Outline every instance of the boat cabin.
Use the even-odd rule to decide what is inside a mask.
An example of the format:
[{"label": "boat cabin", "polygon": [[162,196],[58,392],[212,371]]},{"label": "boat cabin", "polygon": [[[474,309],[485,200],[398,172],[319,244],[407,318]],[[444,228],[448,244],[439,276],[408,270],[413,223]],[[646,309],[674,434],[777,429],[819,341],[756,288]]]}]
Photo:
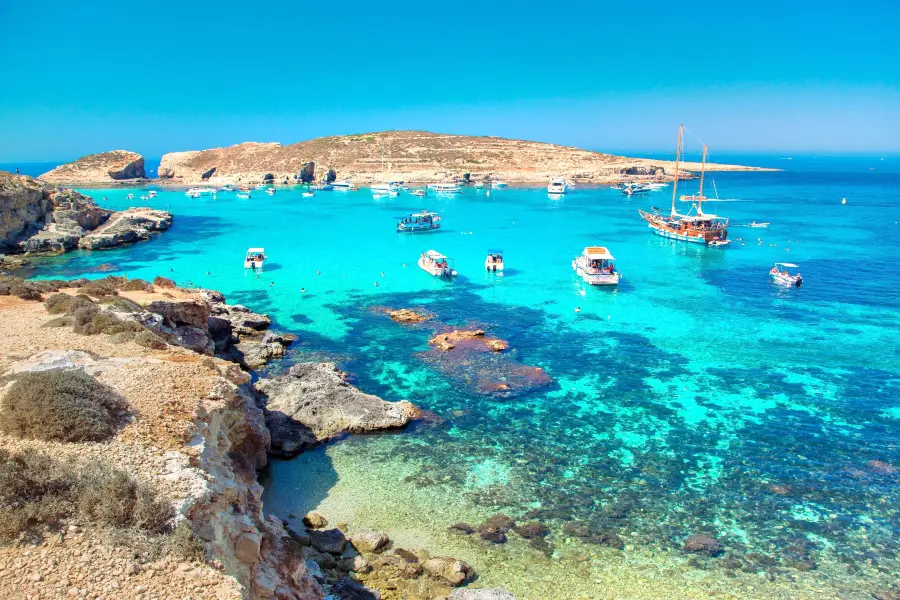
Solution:
[{"label": "boat cabin", "polygon": [[614,264],[615,259],[606,247],[596,246],[584,247],[582,255],[573,260],[573,269],[588,285],[618,285],[620,275]]},{"label": "boat cabin", "polygon": [[264,248],[249,248],[245,257],[244,268],[262,269],[265,259],[267,258],[265,254]]},{"label": "boat cabin", "polygon": [[487,255],[485,263],[486,270],[490,272],[502,272],[504,268],[503,250],[499,249],[489,249]]},{"label": "boat cabin", "polygon": [[770,277],[777,283],[793,286],[798,286],[802,285],[803,281],[798,265],[792,263],[776,262],[770,271]]},{"label": "boat cabin", "polygon": [[420,232],[433,231],[440,228],[441,217],[436,213],[425,211],[418,213],[413,213],[402,217],[398,217],[397,232]]},{"label": "boat cabin", "polygon": [[434,250],[429,250],[422,253],[418,261],[419,266],[431,275],[441,277],[451,277],[457,274],[454,268],[453,259]]}]

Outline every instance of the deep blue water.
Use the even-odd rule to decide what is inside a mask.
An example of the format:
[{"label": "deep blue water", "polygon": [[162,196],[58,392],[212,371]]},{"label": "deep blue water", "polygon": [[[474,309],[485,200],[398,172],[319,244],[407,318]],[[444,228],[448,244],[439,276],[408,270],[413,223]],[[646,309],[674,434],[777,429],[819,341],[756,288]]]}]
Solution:
[{"label": "deep blue water", "polygon": [[[628,540],[623,562],[649,548],[681,560],[680,542],[689,533],[705,533],[720,539],[729,554],[699,565],[714,572],[761,574],[779,581],[825,583],[866,594],[896,573],[900,511],[898,424],[900,417],[900,290],[900,170],[896,161],[873,158],[777,161],[784,172],[715,174],[718,213],[732,218],[731,238],[744,238],[725,250],[690,247],[651,236],[635,208],[670,205],[671,188],[632,201],[606,188],[581,188],[557,201],[540,189],[470,190],[455,198],[375,200],[366,190],[302,198],[298,189],[242,201],[229,194],[192,200],[179,191],[164,191],[150,204],[175,212],[173,230],[147,243],[115,251],[79,252],[38,263],[36,276],[170,275],[181,283],[220,288],[230,300],[272,313],[278,326],[301,336],[289,360],[337,360],[360,388],[388,399],[406,398],[440,417],[395,435],[355,436],[292,461],[274,463],[266,503],[282,516],[318,507],[406,532],[419,527],[436,544],[459,544],[440,535],[450,523],[497,510],[550,525],[550,562],[561,561],[577,527]],[[469,324],[509,341],[509,353],[451,362],[428,351],[427,338],[442,326]],[[617,291],[588,289],[571,274],[570,261],[585,245],[607,244],[625,278]],[[441,233],[398,237],[391,216],[424,207],[441,212],[445,226]],[[452,283],[436,281],[414,266],[419,253],[432,247],[454,257],[461,276]],[[403,327],[372,310],[373,306],[425,307],[437,316],[431,324]],[[522,367],[541,367],[553,383],[500,395],[484,393],[484,383],[523,382]],[[778,259],[799,263],[806,282],[799,290],[771,285],[766,272]],[[260,279],[241,270],[243,251],[262,244],[271,258]],[[508,270],[502,279],[482,272],[485,250],[503,246]],[[87,190],[106,207],[125,207],[127,190]],[[478,564],[493,555],[475,545],[453,548]],[[526,597],[540,588],[524,576],[507,583]],[[753,220],[772,222],[769,230],[740,227]]]}]

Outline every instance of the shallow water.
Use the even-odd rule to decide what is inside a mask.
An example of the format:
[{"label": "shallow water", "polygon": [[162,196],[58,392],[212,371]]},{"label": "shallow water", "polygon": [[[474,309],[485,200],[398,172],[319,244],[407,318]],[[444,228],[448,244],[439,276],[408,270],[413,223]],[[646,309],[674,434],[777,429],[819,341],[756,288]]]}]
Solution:
[{"label": "shallow water", "polygon": [[[584,188],[555,201],[542,190],[506,189],[443,198],[374,200],[367,191],[322,193],[304,199],[297,188],[241,201],[228,193],[192,200],[179,191],[162,191],[149,205],[170,210],[177,216],[172,230],[150,242],[119,250],[76,253],[38,263],[37,276],[166,275],[183,284],[203,285],[272,315],[278,327],[301,335],[289,360],[338,360],[360,388],[388,399],[405,398],[441,417],[398,433],[352,437],[290,461],[276,461],[265,478],[267,506],[282,517],[318,507],[333,520],[381,527],[402,545],[465,557],[481,572],[480,583],[507,586],[523,598],[752,597],[864,597],[897,578],[900,477],[873,460],[899,467],[900,371],[898,254],[900,170],[896,164],[858,159],[796,162],[780,173],[715,174],[718,194],[740,200],[714,205],[735,224],[770,220],[770,229],[732,228],[730,238],[745,238],[728,249],[695,248],[651,236],[635,209],[670,205],[671,188],[631,201],[612,189]],[[405,327],[370,309],[374,306],[426,306],[442,325],[475,324],[510,342],[509,356],[477,359],[450,367],[425,351],[437,323]],[[496,511],[549,525],[548,547],[535,548],[513,533],[504,547],[446,533],[447,525],[460,521],[479,522]],[[570,261],[585,245],[608,245],[625,277],[617,291],[587,289],[572,274]],[[554,383],[503,397],[480,393],[471,376],[501,378],[508,361],[543,368]],[[445,228],[435,234],[397,235],[391,217],[423,207],[442,213]],[[419,253],[432,248],[454,257],[460,276],[452,283],[437,281],[415,267]],[[706,533],[722,542],[726,555],[692,561],[679,547],[690,533]],[[769,284],[767,270],[778,260],[800,263],[806,283],[798,290]],[[271,257],[261,278],[241,270],[243,251],[261,244]],[[482,272],[488,247],[503,247],[509,269],[503,278]],[[624,540],[625,550],[577,538],[578,527]],[[103,206],[124,207],[126,190],[88,190]]]}]

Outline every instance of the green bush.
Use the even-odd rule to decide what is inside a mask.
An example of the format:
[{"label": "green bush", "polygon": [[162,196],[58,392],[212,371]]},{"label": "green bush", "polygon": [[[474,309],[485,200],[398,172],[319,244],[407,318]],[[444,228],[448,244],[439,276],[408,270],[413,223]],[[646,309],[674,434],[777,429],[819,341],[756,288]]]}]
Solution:
[{"label": "green bush", "polygon": [[121,312],[130,313],[135,313],[142,312],[144,309],[140,304],[122,296],[110,296],[102,299],[100,301]]},{"label": "green bush", "polygon": [[0,413],[0,431],[22,438],[71,442],[105,440],[113,435],[127,408],[127,402],[113,389],[78,369],[56,369],[17,375],[6,394]]},{"label": "green bush", "polygon": [[163,349],[167,346],[166,342],[149,330],[145,330],[135,335],[134,342],[141,346],[153,349]]}]

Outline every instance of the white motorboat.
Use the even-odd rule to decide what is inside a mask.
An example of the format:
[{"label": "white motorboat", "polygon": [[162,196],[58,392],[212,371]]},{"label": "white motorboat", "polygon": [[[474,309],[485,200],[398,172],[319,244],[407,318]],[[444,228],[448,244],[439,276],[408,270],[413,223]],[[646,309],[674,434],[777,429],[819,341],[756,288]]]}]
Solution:
[{"label": "white motorboat", "polygon": [[192,197],[196,197],[206,195],[211,195],[216,191],[212,188],[206,187],[192,187],[185,192],[187,196]]},{"label": "white motorboat", "polygon": [[315,193],[311,191],[305,191],[303,192],[302,193],[302,197],[310,198],[315,196]]},{"label": "white motorboat", "polygon": [[335,191],[354,191],[358,189],[350,180],[338,180],[331,183]]},{"label": "white motorboat", "polygon": [[430,189],[439,194],[450,194],[459,193],[460,191],[459,185],[456,183],[435,183],[431,184],[428,184],[427,188]]},{"label": "white motorboat", "polygon": [[418,261],[418,266],[433,276],[444,278],[449,278],[457,275],[457,273],[453,268],[453,260],[450,258],[434,250],[430,250],[422,253]]},{"label": "white motorboat", "polygon": [[582,278],[585,283],[596,286],[616,286],[619,282],[620,274],[615,267],[614,258],[606,247],[593,246],[584,248],[583,253],[572,261],[572,267],[578,276]]},{"label": "white motorboat", "polygon": [[771,278],[775,283],[783,285],[800,287],[803,283],[803,279],[800,273],[798,265],[791,263],[776,262],[769,273]]},{"label": "white motorboat", "polygon": [[373,196],[385,196],[396,197],[399,193],[399,186],[391,183],[373,183],[370,188]]},{"label": "white motorboat", "polygon": [[262,270],[264,262],[267,257],[265,254],[264,248],[249,248],[246,254],[244,264],[244,268],[247,269]]},{"label": "white motorboat", "polygon": [[505,182],[500,180],[493,180],[491,183],[492,188],[504,188],[508,186],[509,185]]},{"label": "white motorboat", "polygon": [[270,187],[265,190],[267,194],[272,195],[273,195],[276,193],[276,189],[272,187]]},{"label": "white motorboat", "polygon": [[241,192],[236,194],[237,199],[250,199],[252,195],[248,192]]},{"label": "white motorboat", "polygon": [[491,272],[503,272],[504,268],[504,263],[503,250],[499,249],[489,249],[487,255],[485,262],[486,271]]},{"label": "white motorboat", "polygon": [[769,222],[759,222],[753,221],[749,226],[752,228],[768,228],[770,224]]},{"label": "white motorboat", "polygon": [[548,193],[553,194],[565,194],[568,189],[568,183],[564,177],[557,177],[550,180],[548,187]]},{"label": "white motorboat", "polygon": [[134,198],[134,194],[133,193],[129,193],[125,198],[130,200]]},{"label": "white motorboat", "polygon": [[151,190],[148,194],[150,198],[155,198],[158,194],[159,193],[155,190]]}]

